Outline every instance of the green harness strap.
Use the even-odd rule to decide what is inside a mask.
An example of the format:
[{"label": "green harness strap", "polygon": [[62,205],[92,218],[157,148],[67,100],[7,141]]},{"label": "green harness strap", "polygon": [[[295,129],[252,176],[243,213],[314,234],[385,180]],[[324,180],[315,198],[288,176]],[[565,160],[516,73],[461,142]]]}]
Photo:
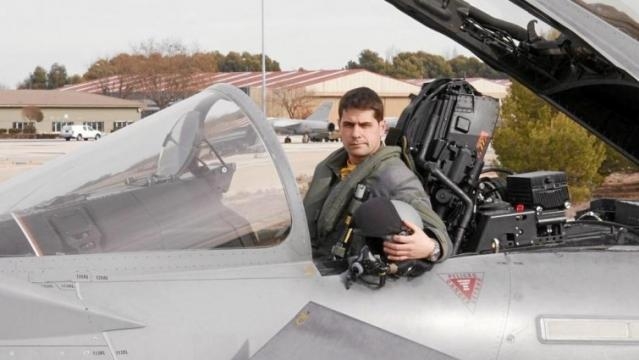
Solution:
[{"label": "green harness strap", "polygon": [[345,179],[339,182],[328,195],[320,211],[318,224],[318,235],[322,237],[334,230],[338,222],[342,220],[341,216],[351,200],[357,184],[362,183],[367,176],[368,176],[385,160],[392,157],[399,157],[400,151],[399,147],[390,146],[380,148],[374,155],[370,156],[357,166],[355,170]]}]

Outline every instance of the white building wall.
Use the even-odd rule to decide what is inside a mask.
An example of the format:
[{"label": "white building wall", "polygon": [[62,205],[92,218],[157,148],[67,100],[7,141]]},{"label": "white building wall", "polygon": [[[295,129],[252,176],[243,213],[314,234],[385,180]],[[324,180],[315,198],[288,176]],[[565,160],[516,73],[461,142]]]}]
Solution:
[{"label": "white building wall", "polygon": [[[85,122],[104,122],[104,132],[111,132],[113,129],[114,122],[133,122],[140,119],[140,113],[134,108],[115,108],[93,109],[49,108],[41,108],[44,117],[41,123],[35,123],[37,133],[52,133],[52,122],[72,122],[75,124],[81,124]],[[28,122],[28,120],[24,119],[20,108],[2,108],[0,111],[0,128],[8,129],[13,127],[13,122]]]},{"label": "white building wall", "polygon": [[472,86],[485,95],[491,96],[501,100],[508,94],[509,84],[507,85],[501,84],[487,79],[480,78],[470,81]]}]

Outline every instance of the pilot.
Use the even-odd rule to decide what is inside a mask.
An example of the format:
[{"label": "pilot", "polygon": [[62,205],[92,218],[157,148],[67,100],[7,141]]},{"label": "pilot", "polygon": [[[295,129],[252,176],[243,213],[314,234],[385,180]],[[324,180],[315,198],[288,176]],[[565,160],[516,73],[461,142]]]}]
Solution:
[{"label": "pilot", "polygon": [[333,255],[331,250],[340,239],[346,226],[344,219],[347,215],[356,187],[360,184],[364,184],[370,197],[383,197],[408,203],[418,211],[423,221],[423,229],[410,222],[405,222],[409,235],[393,235],[390,241],[384,241],[384,251],[390,261],[421,260],[433,262],[444,261],[453,249],[444,224],[431,207],[429,198],[418,178],[401,160],[401,151],[399,147],[383,145],[382,137],[386,129],[383,104],[377,93],[365,86],[347,91],[340,100],[338,109],[340,134],[343,147],[332,153],[316,167],[309,189],[304,199],[304,203],[313,249],[313,257],[319,260],[330,259]]}]

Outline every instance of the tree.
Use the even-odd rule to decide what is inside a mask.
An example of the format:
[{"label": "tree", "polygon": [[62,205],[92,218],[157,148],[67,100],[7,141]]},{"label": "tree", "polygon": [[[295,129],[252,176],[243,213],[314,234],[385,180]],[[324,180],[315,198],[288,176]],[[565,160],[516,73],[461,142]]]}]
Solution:
[{"label": "tree", "polygon": [[376,52],[366,49],[359,53],[358,62],[348,61],[346,68],[351,69],[357,69],[361,68],[380,74],[386,74],[389,64],[376,53]]},{"label": "tree", "polygon": [[266,70],[269,71],[281,71],[280,63],[272,59],[268,56],[265,56],[265,62]]},{"label": "tree", "polygon": [[193,66],[197,71],[205,73],[210,72],[217,72],[219,68],[219,64],[225,56],[217,51],[213,52],[203,53],[197,52],[192,55],[192,62]]},{"label": "tree", "polygon": [[199,72],[202,66],[212,66],[209,57],[207,61],[202,53],[198,57],[198,67],[182,43],[165,41],[159,43],[152,40],[148,40],[135,47],[134,54],[121,53],[111,58],[100,59],[91,65],[83,77],[88,80],[98,79],[102,84],[103,94],[123,98],[132,98],[136,96],[152,100],[161,108],[193,94],[196,90],[190,88],[192,76]]},{"label": "tree", "polygon": [[423,78],[433,78],[441,76],[446,77],[452,76],[452,70],[450,66],[446,61],[444,57],[438,55],[434,55],[422,52],[418,52],[417,55],[421,60],[424,67],[424,71]]},{"label": "tree", "polygon": [[451,67],[442,56],[429,54],[421,51],[413,53],[409,52],[401,52],[392,58],[392,69],[389,74],[398,78],[425,78],[448,77],[452,76],[453,74]]},{"label": "tree", "polygon": [[40,66],[36,66],[34,70],[22,83],[18,85],[18,89],[47,89],[47,73],[45,69]]},{"label": "tree", "polygon": [[24,118],[31,122],[40,122],[42,121],[44,117],[43,113],[39,107],[35,106],[27,106],[22,109],[22,114]]},{"label": "tree", "polygon": [[66,67],[57,63],[52,64],[48,73],[47,74],[47,89],[55,89],[60,88],[67,84],[67,74]]},{"label": "tree", "polygon": [[242,62],[242,58],[240,54],[236,52],[230,51],[225,57],[219,65],[220,71],[225,72],[229,72],[248,71],[248,69],[244,67],[244,65]]},{"label": "tree", "polygon": [[82,76],[78,74],[75,74],[67,78],[67,84],[77,84],[82,82],[83,81]]},{"label": "tree", "polygon": [[605,147],[596,137],[590,134],[582,127],[552,107],[518,83],[513,83],[509,94],[504,100],[501,115],[501,122],[495,132],[493,144],[499,160],[503,166],[517,172],[524,172],[542,169],[565,171],[568,179],[572,200],[576,202],[589,199],[592,189],[600,184],[603,180],[598,171],[605,157]]},{"label": "tree", "polygon": [[346,69],[356,69],[363,68],[381,74],[403,79],[414,78],[463,77],[483,77],[493,79],[503,79],[508,77],[504,74],[496,71],[479,60],[474,57],[456,56],[448,61],[444,57],[427,53],[422,51],[414,52],[404,52],[396,53],[389,61],[382,59],[376,52],[366,49],[359,53],[358,61],[351,60],[347,62]]},{"label": "tree", "polygon": [[145,52],[137,54],[139,61],[130,69],[135,72],[131,74],[135,82],[135,88],[139,89],[138,92],[145,98],[153,100],[159,108],[163,108],[176,101],[180,100],[193,94],[195,90],[190,88],[191,78],[196,72],[189,62],[189,56],[183,52],[184,48],[178,44],[170,43],[165,43],[160,47],[147,46],[143,48]]},{"label": "tree", "polygon": [[81,82],[82,78],[80,75],[67,76],[66,66],[56,63],[51,65],[49,72],[47,72],[42,66],[37,66],[34,70],[22,83],[18,84],[18,89],[56,89],[69,84]]},{"label": "tree", "polygon": [[[87,80],[98,80],[102,83],[103,94],[123,98],[131,98],[135,97],[149,99],[155,102],[159,108],[163,108],[174,102],[189,96],[200,89],[192,87],[194,76],[200,73],[223,71],[261,71],[261,55],[257,54],[230,52],[225,56],[217,51],[205,53],[201,52],[190,53],[183,44],[177,42],[148,40],[134,47],[134,54],[121,53],[111,58],[99,59],[91,65],[83,77]],[[265,61],[266,69],[270,71],[280,71],[279,63],[266,56]]]},{"label": "tree", "polygon": [[113,75],[117,74],[116,66],[114,63],[114,59],[103,58],[95,61],[88,69],[82,77],[86,80],[89,81],[107,77]]},{"label": "tree", "polygon": [[405,52],[401,52],[396,55],[392,60],[392,66],[391,75],[397,78],[405,78],[403,79],[412,78],[423,78],[423,65],[416,56],[412,53]]},{"label": "tree", "polygon": [[121,53],[112,58],[103,58],[99,59],[93,63],[82,77],[86,80],[99,80],[102,90],[102,94],[126,99],[131,98],[135,90],[135,82],[134,80],[137,69],[142,67],[141,63],[143,59],[143,56]]},{"label": "tree", "polygon": [[289,118],[300,119],[306,118],[312,112],[313,98],[313,93],[308,92],[301,88],[277,88],[272,90],[270,99],[272,104],[285,110],[289,117]]},{"label": "tree", "polygon": [[44,117],[43,113],[39,107],[35,106],[25,106],[22,110],[22,114],[23,118],[30,122],[26,126],[22,128],[22,133],[28,133],[35,134],[36,130],[34,122],[41,122]]},{"label": "tree", "polygon": [[466,78],[473,77],[481,77],[493,79],[504,78],[508,77],[504,74],[496,71],[479,60],[474,57],[466,57],[462,55],[459,55],[447,61],[453,71],[453,76]]},{"label": "tree", "polygon": [[[261,54],[251,54],[247,52],[240,53],[231,51],[218,62],[219,71],[228,72],[255,71],[261,71]],[[266,56],[265,59],[265,66],[267,71],[280,71],[280,67],[278,62],[273,60]]]}]

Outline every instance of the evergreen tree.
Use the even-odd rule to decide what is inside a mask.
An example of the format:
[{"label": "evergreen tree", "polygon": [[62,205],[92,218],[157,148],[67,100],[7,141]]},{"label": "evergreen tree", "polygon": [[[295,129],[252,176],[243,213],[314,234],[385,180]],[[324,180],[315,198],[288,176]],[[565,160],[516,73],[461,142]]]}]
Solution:
[{"label": "evergreen tree", "polygon": [[40,66],[36,66],[34,70],[22,83],[18,85],[18,89],[47,89],[47,73],[45,69]]},{"label": "evergreen tree", "polygon": [[462,55],[459,55],[447,61],[451,67],[455,77],[469,78],[472,77],[480,77],[492,79],[507,78],[507,75],[496,71],[475,57],[466,57]]},{"label": "evergreen tree", "polygon": [[359,53],[358,62],[348,61],[346,68],[349,69],[358,69],[362,68],[367,70],[373,72],[380,74],[386,74],[387,69],[388,65],[386,61],[380,57],[378,53],[368,49],[366,49]]},{"label": "evergreen tree", "polygon": [[544,101],[518,83],[512,83],[509,96],[504,99],[501,116],[501,122],[495,133],[493,144],[499,160],[503,166],[517,172],[524,172],[538,170],[550,170],[565,171],[569,182],[572,201],[577,202],[588,200],[592,190],[602,182],[603,178],[598,172],[606,154],[605,146],[597,138],[575,122],[553,108]]},{"label": "evergreen tree", "polygon": [[442,56],[427,53],[420,51],[418,52],[402,52],[393,57],[392,62],[392,68],[391,75],[400,78],[425,78],[448,77],[454,75],[451,67]]},{"label": "evergreen tree", "polygon": [[55,89],[60,88],[67,84],[67,74],[66,67],[55,62],[50,68],[49,72],[47,74],[47,89]]}]

